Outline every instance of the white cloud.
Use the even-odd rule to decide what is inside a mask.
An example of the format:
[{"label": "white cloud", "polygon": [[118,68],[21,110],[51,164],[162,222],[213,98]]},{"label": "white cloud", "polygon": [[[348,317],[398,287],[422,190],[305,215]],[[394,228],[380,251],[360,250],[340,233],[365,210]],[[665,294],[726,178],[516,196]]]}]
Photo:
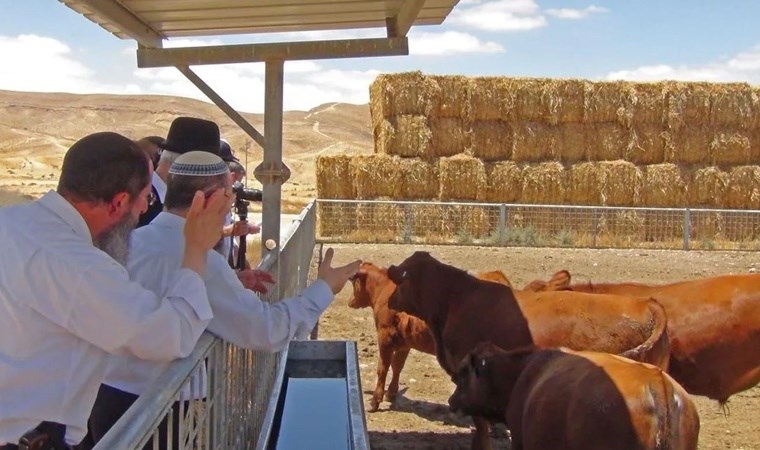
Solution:
[{"label": "white cloud", "polygon": [[546,14],[561,19],[582,19],[587,17],[592,14],[596,14],[610,12],[607,8],[591,5],[586,8],[582,9],[561,8],[559,9],[545,9]]},{"label": "white cloud", "polygon": [[701,65],[684,65],[676,66],[663,64],[643,66],[633,69],[616,71],[608,73],[605,78],[611,80],[653,81],[666,80],[695,81],[722,82],[748,82],[754,84],[760,84],[760,44],[749,51],[743,52],[731,58]]},{"label": "white cloud", "polygon": [[112,85],[99,82],[93,71],[75,59],[69,46],[55,39],[34,35],[21,35],[14,37],[0,36],[0,60],[6,62],[0,72],[0,89],[39,92],[61,92],[84,93],[103,92],[124,93],[133,87]]},{"label": "white cloud", "polygon": [[409,37],[409,50],[411,55],[443,55],[467,53],[501,53],[505,52],[504,47],[497,43],[492,41],[483,42],[475,36],[467,33],[455,31],[448,31],[441,33],[435,33],[425,32],[419,33],[413,32]]},{"label": "white cloud", "polygon": [[478,29],[490,31],[526,31],[546,26],[546,19],[541,13],[538,4],[533,0],[495,0],[489,1],[485,0],[480,2],[470,1],[461,3],[458,8],[454,9],[447,23],[467,26]]}]

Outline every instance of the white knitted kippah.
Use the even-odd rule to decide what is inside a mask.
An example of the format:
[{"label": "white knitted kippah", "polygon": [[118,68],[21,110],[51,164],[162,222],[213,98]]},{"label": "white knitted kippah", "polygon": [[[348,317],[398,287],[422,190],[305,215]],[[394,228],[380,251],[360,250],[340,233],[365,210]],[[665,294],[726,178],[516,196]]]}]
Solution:
[{"label": "white knitted kippah", "polygon": [[181,155],[174,161],[169,170],[169,174],[193,176],[214,176],[224,174],[229,170],[227,164],[218,156],[209,152],[203,151],[191,151]]}]

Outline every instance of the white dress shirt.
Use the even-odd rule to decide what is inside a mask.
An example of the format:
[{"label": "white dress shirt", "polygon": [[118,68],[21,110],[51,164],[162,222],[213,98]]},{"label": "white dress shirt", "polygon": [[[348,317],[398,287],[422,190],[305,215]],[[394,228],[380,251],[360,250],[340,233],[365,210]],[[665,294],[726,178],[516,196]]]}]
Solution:
[{"label": "white dress shirt", "polygon": [[37,201],[28,204],[0,209],[0,241],[4,247],[0,254],[0,419],[0,444],[17,442],[20,436],[43,421],[57,422],[67,426],[66,442],[71,445],[78,444],[85,434],[89,415],[107,368],[108,354],[132,355],[149,360],[168,360],[189,355],[212,316],[202,279],[193,271],[174,268],[167,276],[167,285],[162,298],[129,279],[126,269],[104,252],[94,247],[88,226],[73,206],[56,192],[51,191]]},{"label": "white dress shirt", "polygon": [[167,185],[159,175],[154,171],[152,175],[152,186],[156,189],[159,199],[162,204],[164,203],[167,189]]},{"label": "white dress shirt", "polygon": [[[285,348],[293,338],[313,329],[321,313],[327,308],[335,296],[325,281],[318,280],[304,290],[301,295],[272,304],[263,302],[254,292],[245,288],[223,256],[212,250],[208,254],[206,275],[204,279],[214,316],[207,329],[212,333],[241,347],[266,351],[278,351]],[[172,213],[162,212],[150,224],[135,230],[132,235],[132,249],[127,266],[133,280],[140,282],[143,286],[160,294],[166,291],[169,284],[169,275],[179,265],[184,246],[182,231],[185,219]],[[141,360],[133,357],[115,357],[106,379],[106,384],[124,391],[140,395],[167,368],[168,364]],[[198,383],[202,390],[191,396],[186,388],[183,399],[205,397],[205,379]]]}]

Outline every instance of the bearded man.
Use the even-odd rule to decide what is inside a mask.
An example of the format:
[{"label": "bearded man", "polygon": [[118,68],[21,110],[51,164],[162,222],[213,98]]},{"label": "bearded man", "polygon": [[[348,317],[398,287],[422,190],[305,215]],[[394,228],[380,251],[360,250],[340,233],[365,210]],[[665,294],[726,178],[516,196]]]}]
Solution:
[{"label": "bearded man", "polygon": [[109,355],[128,355],[155,361],[167,361],[188,355],[213,316],[204,282],[207,252],[217,243],[232,196],[221,189],[195,193],[184,226],[183,260],[171,276],[164,298],[130,280],[124,265],[128,255],[129,234],[151,202],[151,163],[134,141],[113,132],[94,133],[76,142],[65,154],[58,189],[29,204],[0,209],[0,240],[4,245],[0,257],[0,400],[0,450],[15,450],[22,435],[33,429],[48,436],[52,448],[67,449],[82,441],[87,429],[87,420],[104,376]]}]

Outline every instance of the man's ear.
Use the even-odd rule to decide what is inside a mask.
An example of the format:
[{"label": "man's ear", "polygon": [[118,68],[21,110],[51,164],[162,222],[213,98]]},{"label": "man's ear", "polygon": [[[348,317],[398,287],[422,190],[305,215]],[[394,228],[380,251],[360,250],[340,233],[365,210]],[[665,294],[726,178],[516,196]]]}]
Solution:
[{"label": "man's ear", "polygon": [[131,204],[132,198],[129,193],[125,192],[119,192],[112,198],[109,204],[109,209],[108,211],[109,215],[116,215],[120,216],[124,213],[121,212]]}]

